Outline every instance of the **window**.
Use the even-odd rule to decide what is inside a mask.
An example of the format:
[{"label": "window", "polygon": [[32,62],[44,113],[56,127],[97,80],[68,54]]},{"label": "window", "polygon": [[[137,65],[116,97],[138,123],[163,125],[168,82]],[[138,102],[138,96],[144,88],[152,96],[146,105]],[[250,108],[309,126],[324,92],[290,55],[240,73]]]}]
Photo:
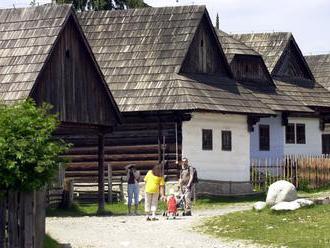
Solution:
[{"label": "window", "polygon": [[202,132],[202,149],[205,150],[212,150],[213,148],[213,139],[212,130],[210,129],[203,129]]},{"label": "window", "polygon": [[232,148],[231,131],[222,131],[222,150],[225,151],[231,151],[232,149]]},{"label": "window", "polygon": [[291,123],[286,126],[286,144],[306,144],[305,128],[305,124],[295,124]]},{"label": "window", "polygon": [[286,144],[294,144],[295,142],[295,125],[293,124],[287,124],[286,129]]},{"label": "window", "polygon": [[306,143],[305,134],[305,124],[296,124],[296,140],[297,144],[304,144]]},{"label": "window", "polygon": [[259,125],[259,147],[260,151],[269,151],[270,149],[270,136],[269,125]]}]

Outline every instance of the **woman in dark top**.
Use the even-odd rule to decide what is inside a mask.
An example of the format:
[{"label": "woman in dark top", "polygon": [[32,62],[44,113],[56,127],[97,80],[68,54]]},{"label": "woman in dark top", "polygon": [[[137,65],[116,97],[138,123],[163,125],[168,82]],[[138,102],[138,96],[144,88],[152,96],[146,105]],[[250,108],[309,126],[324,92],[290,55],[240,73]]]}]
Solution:
[{"label": "woman in dark top", "polygon": [[134,206],[135,206],[134,210],[134,214],[137,214],[138,207],[139,201],[139,188],[140,172],[136,170],[135,166],[136,165],[132,164],[127,167],[128,172],[127,173],[127,179],[128,187],[127,185],[128,195],[128,214],[132,214],[131,209],[133,197],[134,197]]}]

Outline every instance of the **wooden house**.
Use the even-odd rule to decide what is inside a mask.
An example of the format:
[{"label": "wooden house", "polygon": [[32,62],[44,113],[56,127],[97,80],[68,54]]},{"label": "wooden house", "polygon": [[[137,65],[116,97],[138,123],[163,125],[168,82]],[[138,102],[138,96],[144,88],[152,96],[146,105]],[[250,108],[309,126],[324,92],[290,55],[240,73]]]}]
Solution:
[{"label": "wooden house", "polygon": [[[168,161],[165,171],[167,175],[176,175],[178,168],[177,162],[184,156],[189,158],[192,165],[197,167],[200,179],[231,181],[249,181],[249,127],[251,118],[268,116],[276,113],[237,81],[233,75],[211,22],[205,6],[183,6],[179,7],[151,8],[116,11],[83,12],[78,14],[81,25],[117,103],[124,116],[124,124],[116,129],[114,133],[106,136],[106,149],[113,154],[107,161],[112,164],[115,175],[122,175],[125,165],[134,162],[143,173],[163,158]],[[81,164],[73,163],[69,170],[75,176],[83,177],[83,171],[93,167],[93,162]],[[93,146],[93,139],[89,139],[90,145]]]},{"label": "wooden house", "polygon": [[[325,88],[330,91],[330,55],[328,54],[323,54],[321,55],[317,55],[305,56],[305,58],[314,76],[315,80]],[[322,135],[322,153],[325,154],[330,154],[330,125],[326,124],[325,125],[325,131]]]},{"label": "wooden house", "polygon": [[313,110],[313,112],[308,113],[308,111],[304,113],[300,111],[294,112],[282,110],[280,115],[275,118],[268,118],[262,119],[257,126],[255,132],[252,136],[257,144],[257,140],[266,139],[270,144],[270,129],[276,132],[273,149],[269,146],[263,150],[259,146],[259,151],[251,154],[255,158],[266,157],[280,157],[287,154],[311,154],[318,155],[322,153],[322,141],[321,137],[324,130],[324,126],[328,121],[330,102],[330,94],[326,89],[316,82],[292,34],[290,33],[259,33],[257,34],[244,34],[234,35],[233,38],[237,39],[261,54],[270,73],[277,89],[289,96],[295,101],[301,105]]},{"label": "wooden house", "polygon": [[[53,113],[57,113],[61,124],[56,132],[56,136],[69,141],[70,136],[89,134],[97,138],[95,153],[102,176],[103,176],[103,136],[116,127],[121,120],[120,113],[85,37],[80,27],[76,16],[70,5],[55,6],[50,4],[42,6],[18,9],[6,9],[0,10],[0,101],[4,104],[10,104],[30,98],[34,99],[38,105],[44,102],[50,103],[53,107]],[[100,177],[100,183],[101,191],[103,186],[102,177]],[[77,156],[83,156],[80,152],[76,151]]]}]

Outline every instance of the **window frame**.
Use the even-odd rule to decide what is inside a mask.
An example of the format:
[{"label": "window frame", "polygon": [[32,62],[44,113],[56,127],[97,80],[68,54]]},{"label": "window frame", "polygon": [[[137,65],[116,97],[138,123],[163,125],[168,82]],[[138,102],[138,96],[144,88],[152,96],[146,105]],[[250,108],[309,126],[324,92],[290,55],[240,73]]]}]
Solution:
[{"label": "window frame", "polygon": [[[296,144],[306,144],[306,125],[303,123],[295,123],[296,131]],[[301,133],[299,134],[303,136],[302,137],[298,137],[299,135],[298,130],[298,126],[303,128],[303,133]],[[302,140],[301,140],[297,138],[302,138]]]},{"label": "window frame", "polygon": [[221,133],[221,147],[222,151],[232,151],[232,134],[231,130],[222,130]]},{"label": "window frame", "polygon": [[[259,151],[270,151],[270,125],[264,124],[260,124],[258,128],[259,128]],[[265,127],[268,132],[268,135],[262,137],[262,133],[261,130],[264,129]],[[266,139],[266,143],[265,141]]]},{"label": "window frame", "polygon": [[[202,129],[202,150],[206,151],[210,151],[213,150],[213,130],[211,129]],[[210,135],[210,140],[207,142],[205,139],[207,135]]]},{"label": "window frame", "polygon": [[[295,144],[296,142],[296,130],[295,125],[296,127],[295,123],[288,123],[285,127],[285,143],[288,144]],[[288,129],[289,127],[293,127],[293,133],[290,134],[293,136],[289,141],[288,137]]]}]

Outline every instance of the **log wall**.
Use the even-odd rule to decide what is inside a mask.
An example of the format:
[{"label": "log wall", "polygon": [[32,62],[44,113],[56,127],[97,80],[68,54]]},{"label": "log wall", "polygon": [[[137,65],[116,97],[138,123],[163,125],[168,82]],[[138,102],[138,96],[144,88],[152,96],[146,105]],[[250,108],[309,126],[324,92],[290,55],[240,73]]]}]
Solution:
[{"label": "log wall", "polygon": [[[126,115],[122,125],[118,127],[110,134],[105,134],[104,145],[105,176],[107,176],[107,165],[110,163],[112,167],[112,174],[115,181],[126,176],[125,166],[129,164],[134,163],[143,176],[156,164],[163,159],[167,160],[168,162],[165,168],[165,175],[169,178],[177,178],[178,172],[177,161],[181,159],[181,146],[182,140],[181,121],[182,117],[173,115],[162,115],[164,116],[148,115],[145,116],[133,114],[131,115]],[[98,138],[96,134],[90,133],[75,135],[58,133],[57,136],[73,144],[73,146],[65,156],[70,160],[66,167],[66,179],[75,179],[75,182],[97,182],[98,168]]]}]

